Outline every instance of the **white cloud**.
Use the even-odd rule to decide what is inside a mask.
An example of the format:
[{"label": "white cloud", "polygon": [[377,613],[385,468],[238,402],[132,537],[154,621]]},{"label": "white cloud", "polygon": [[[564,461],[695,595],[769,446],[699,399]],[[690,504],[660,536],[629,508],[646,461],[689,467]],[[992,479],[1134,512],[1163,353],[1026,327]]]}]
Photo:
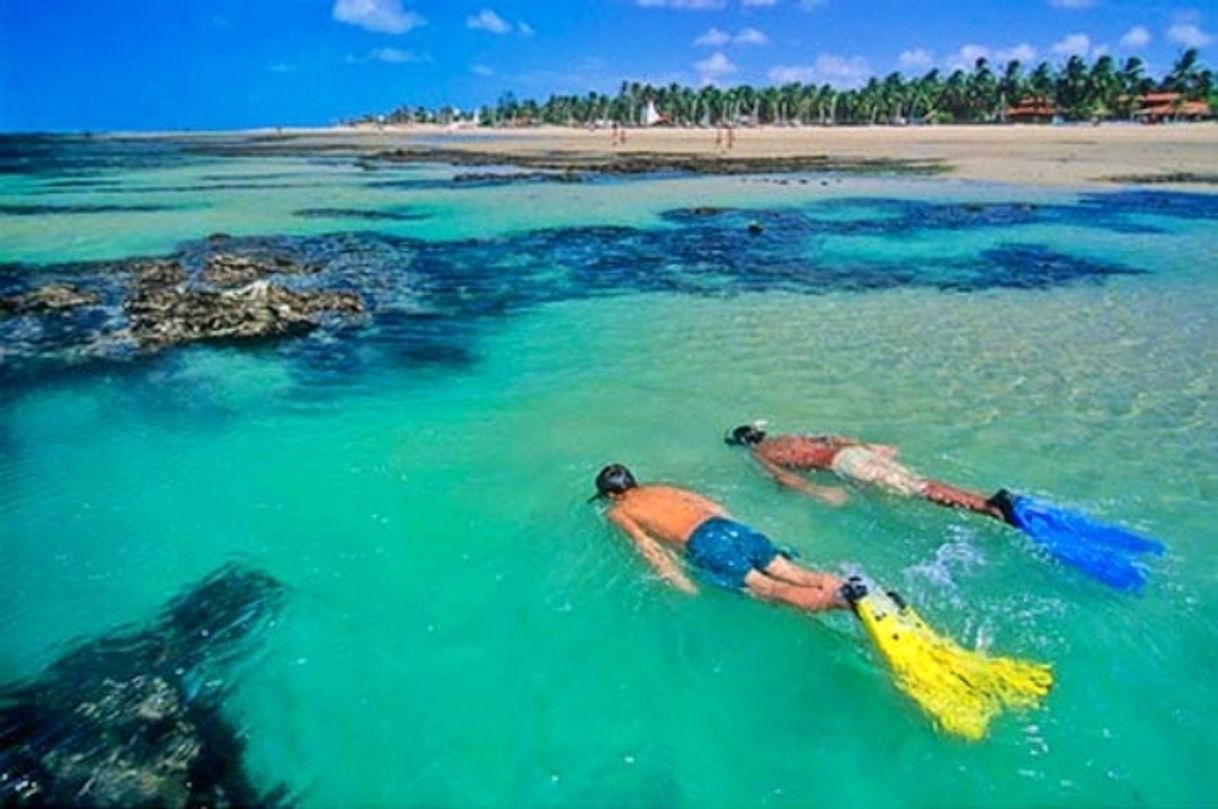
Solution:
[{"label": "white cloud", "polygon": [[694,45],[718,48],[728,45],[745,46],[760,46],[768,44],[769,40],[765,33],[755,28],[747,27],[742,29],[733,36],[727,32],[717,28],[713,27],[694,40]]},{"label": "white cloud", "polygon": [[521,35],[527,37],[535,35],[535,30],[527,23],[522,21],[517,23],[517,27]]},{"label": "white cloud", "polygon": [[466,27],[475,30],[481,30],[500,35],[504,35],[512,32],[512,25],[501,17],[494,11],[488,8],[484,8],[478,14],[466,16]]},{"label": "white cloud", "polygon": [[1129,49],[1143,48],[1151,42],[1151,35],[1147,28],[1143,26],[1134,26],[1125,33],[1121,38],[1119,43],[1122,48]]},{"label": "white cloud", "polygon": [[1037,49],[1027,43],[1021,43],[1007,48],[993,48],[978,44],[968,44],[948,58],[948,64],[951,69],[972,70],[978,58],[984,58],[991,62],[992,69],[1001,69],[1010,61],[1018,61],[1026,64],[1036,59],[1038,54]]},{"label": "white cloud", "polygon": [[418,54],[413,51],[389,47],[378,47],[371,50],[361,57],[347,56],[346,61],[352,64],[357,64],[377,61],[392,64],[424,63],[430,62],[431,58],[425,55]]},{"label": "white cloud", "polygon": [[1190,48],[1202,48],[1214,41],[1214,37],[1193,23],[1176,23],[1169,28],[1167,32],[1168,41]]},{"label": "white cloud", "polygon": [[1049,0],[1049,5],[1055,8],[1068,9],[1076,10],[1090,8],[1096,5],[1096,0]]},{"label": "white cloud", "polygon": [[295,66],[289,63],[278,62],[270,64],[267,68],[269,72],[276,73],[288,73],[295,72]]},{"label": "white cloud", "polygon": [[764,33],[757,29],[751,28],[745,28],[738,32],[732,40],[732,43],[736,45],[751,45],[760,46],[765,45],[769,42],[768,38]]},{"label": "white cloud", "polygon": [[1036,59],[1037,55],[1037,49],[1027,43],[1021,43],[1008,49],[1000,49],[995,52],[994,57],[997,62],[1004,65],[1009,62],[1014,60],[1023,63],[1029,63]]},{"label": "white cloud", "polygon": [[873,74],[868,63],[863,57],[848,58],[829,54],[820,54],[812,65],[774,66],[768,72],[769,79],[778,84],[797,82],[807,84],[817,84],[828,83],[840,88],[848,88],[860,86]]},{"label": "white cloud", "polygon": [[1062,56],[1069,56],[1076,55],[1085,56],[1091,51],[1091,42],[1090,37],[1085,34],[1078,33],[1069,35],[1064,38],[1053,45],[1051,49],[1053,53]]},{"label": "white cloud", "polygon": [[771,7],[777,4],[777,0],[742,0],[742,6],[747,7]]},{"label": "white cloud", "polygon": [[494,75],[494,70],[488,66],[483,64],[474,64],[470,66],[471,72],[479,76],[488,77]]},{"label": "white cloud", "polygon": [[916,48],[903,51],[898,58],[898,62],[901,68],[917,70],[929,68],[933,63],[933,57],[930,51],[920,48]]},{"label": "white cloud", "polygon": [[414,28],[424,25],[426,21],[420,14],[402,8],[401,0],[335,0],[331,16],[337,21],[357,26],[380,33],[403,34]]},{"label": "white cloud", "polygon": [[725,8],[726,0],[636,0],[638,6],[645,8],[667,8],[685,10],[713,10]]},{"label": "white cloud", "polygon": [[373,59],[383,62],[394,64],[402,64],[426,61],[424,58],[416,54],[412,51],[388,47],[380,47],[372,50],[369,55]]},{"label": "white cloud", "polygon": [[737,67],[721,52],[717,52],[704,60],[697,62],[694,66],[704,84],[713,82],[719,78],[737,71]]},{"label": "white cloud", "polygon": [[731,36],[726,32],[714,27],[713,27],[693,41],[695,45],[714,47],[721,47],[731,41]]},{"label": "white cloud", "polygon": [[973,68],[977,59],[982,58],[990,59],[992,55],[990,48],[979,44],[966,44],[957,52],[948,58],[948,64],[951,69],[969,70]]}]

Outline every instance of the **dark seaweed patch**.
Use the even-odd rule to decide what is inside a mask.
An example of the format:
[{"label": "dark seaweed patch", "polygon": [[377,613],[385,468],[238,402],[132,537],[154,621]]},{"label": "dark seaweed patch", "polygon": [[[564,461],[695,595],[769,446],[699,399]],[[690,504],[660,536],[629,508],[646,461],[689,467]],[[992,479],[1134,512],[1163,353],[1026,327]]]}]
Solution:
[{"label": "dark seaweed patch", "polygon": [[31,205],[17,204],[0,204],[0,216],[37,216],[63,214],[129,213],[134,212],[153,212],[174,210],[176,206],[149,204],[122,205],[118,204]]},{"label": "dark seaweed patch", "polygon": [[138,629],[126,628],[71,648],[34,680],[0,688],[0,805],[162,806],[166,807],[276,805],[284,803],[287,791],[279,786],[265,793],[251,781],[244,764],[245,739],[224,714],[223,705],[233,688],[227,666],[249,652],[253,641],[278,613],[283,599],[283,586],[260,571],[229,565],[214,573],[191,590],[168,603],[155,622]]},{"label": "dark seaweed patch", "polygon": [[285,190],[297,188],[315,188],[320,186],[318,182],[289,183],[275,182],[271,183],[239,182],[228,182],[226,183],[206,183],[179,185],[158,185],[128,186],[106,189],[105,194],[148,194],[171,193],[196,193],[214,191],[245,190]]},{"label": "dark seaweed patch", "polygon": [[108,171],[135,171],[175,167],[204,161],[185,152],[191,141],[182,139],[97,137],[87,135],[45,135],[17,134],[0,136],[0,173],[42,175],[84,175]]},{"label": "dark seaweed patch", "polygon": [[458,173],[449,178],[410,178],[390,180],[375,180],[364,183],[367,187],[412,190],[476,189],[510,185],[561,184],[574,184],[592,182],[589,176],[578,172],[556,171],[517,172],[480,172]]},{"label": "dark seaweed patch", "polygon": [[[187,243],[175,258],[194,273],[216,252],[309,269],[276,279],[294,289],[355,290],[363,298],[368,315],[364,321],[326,323],[309,337],[265,349],[293,358],[306,376],[338,384],[354,379],[367,362],[403,366],[464,366],[476,360],[475,340],[486,323],[547,302],[643,292],[661,292],[705,296],[778,291],[801,294],[917,287],[964,293],[1000,288],[1038,290],[1142,273],[1140,269],[1054,250],[1025,240],[998,242],[978,256],[945,259],[912,257],[901,261],[827,258],[816,247],[826,234],[861,233],[895,239],[920,229],[1004,228],[1032,223],[1118,219],[1145,199],[1120,199],[1110,212],[1083,206],[938,204],[897,200],[841,200],[802,209],[751,210],[701,209],[668,212],[665,226],[648,229],[604,226],[534,230],[496,238],[430,242],[371,232],[348,232],[314,236],[232,237]],[[65,279],[103,296],[103,305],[57,319],[24,317],[0,321],[0,376],[47,365],[48,358],[74,363],[96,356],[116,356],[98,348],[108,343],[97,338],[125,325],[121,305],[132,266],[120,262],[37,268],[0,265],[0,291],[17,295],[33,284]],[[824,214],[834,208],[846,221],[834,221]],[[755,220],[763,226],[758,234],[746,227]]]},{"label": "dark seaweed patch", "polygon": [[102,178],[82,177],[51,180],[45,182],[44,187],[54,189],[81,189],[110,188],[121,184],[121,180]]},{"label": "dark seaweed patch", "polygon": [[306,218],[330,218],[359,219],[371,221],[415,221],[427,218],[427,215],[415,212],[389,211],[382,211],[366,209],[331,208],[311,208],[294,211],[293,215]]},{"label": "dark seaweed patch", "polygon": [[[837,235],[897,237],[921,232],[956,231],[977,228],[1006,228],[1039,224],[1079,227],[1125,233],[1163,233],[1162,229],[1146,223],[1130,220],[1125,214],[1146,212],[1138,205],[1128,205],[1119,200],[1114,205],[1096,204],[1085,198],[1081,205],[1057,205],[1018,202],[1010,203],[940,203],[888,198],[843,198],[823,201],[807,207],[772,210],[724,209],[707,211],[701,208],[674,210],[663,215],[670,223],[689,224],[705,219],[727,227],[745,228],[751,220],[760,222],[768,233],[776,230],[783,235]],[[1171,206],[1163,206],[1162,210],[1171,216]],[[842,212],[857,214],[843,217]]]},{"label": "dark seaweed patch", "polygon": [[1129,190],[1112,193],[1092,193],[1081,196],[1079,209],[1089,216],[1099,213],[1139,214],[1189,220],[1218,220],[1218,194],[1136,190]]},{"label": "dark seaweed patch", "polygon": [[1020,289],[1043,289],[1085,281],[1094,282],[1109,276],[1141,274],[1141,271],[1089,259],[1056,252],[1042,246],[1011,244],[984,251],[974,265],[974,277],[944,282],[941,288],[963,291],[976,291],[992,287]]}]

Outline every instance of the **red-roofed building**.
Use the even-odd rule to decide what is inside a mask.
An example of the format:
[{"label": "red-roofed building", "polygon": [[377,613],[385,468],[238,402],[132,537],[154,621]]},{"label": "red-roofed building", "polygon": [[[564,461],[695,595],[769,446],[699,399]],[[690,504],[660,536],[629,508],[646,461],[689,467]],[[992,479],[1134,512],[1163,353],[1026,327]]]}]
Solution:
[{"label": "red-roofed building", "polygon": [[1032,123],[1051,122],[1059,115],[1059,110],[1048,102],[1047,98],[1037,96],[1024,98],[1017,104],[1007,109],[1006,114],[1007,119],[1014,122],[1028,122]]},{"label": "red-roofed building", "polygon": [[1210,117],[1212,112],[1207,102],[1185,100],[1182,94],[1173,92],[1153,92],[1141,95],[1137,100],[1137,108],[1132,112],[1133,117],[1148,123],[1156,123],[1171,120],[1202,120]]}]

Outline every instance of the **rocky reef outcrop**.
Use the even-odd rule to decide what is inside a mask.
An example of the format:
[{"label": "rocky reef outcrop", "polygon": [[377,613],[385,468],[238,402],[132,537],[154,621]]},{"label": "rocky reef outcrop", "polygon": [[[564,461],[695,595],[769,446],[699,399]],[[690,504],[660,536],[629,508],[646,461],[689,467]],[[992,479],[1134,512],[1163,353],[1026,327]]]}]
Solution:
[{"label": "rocky reef outcrop", "polygon": [[355,292],[343,290],[317,290],[295,291],[266,279],[275,272],[307,272],[301,266],[283,259],[265,261],[223,253],[206,256],[199,278],[202,284],[187,284],[187,272],[177,261],[154,261],[138,267],[123,308],[128,318],[130,335],[141,347],[158,348],[202,340],[236,340],[279,337],[306,332],[317,326],[319,316],[325,313],[357,315],[364,311],[363,299]]},{"label": "rocky reef outcrop", "polygon": [[23,294],[0,296],[0,316],[9,315],[42,314],[69,310],[84,306],[94,305],[100,302],[100,296],[95,293],[84,291],[70,284],[62,283],[50,283]]},{"label": "rocky reef outcrop", "polygon": [[232,692],[231,664],[246,654],[279,612],[284,588],[264,572],[228,564],[171,602],[145,628],[125,629],[76,645],[31,681],[0,688],[0,805],[7,807],[62,806],[91,807],[204,807],[273,806],[286,804],[286,789],[281,786],[262,789],[253,783],[244,766],[244,737],[224,712],[224,700]]}]

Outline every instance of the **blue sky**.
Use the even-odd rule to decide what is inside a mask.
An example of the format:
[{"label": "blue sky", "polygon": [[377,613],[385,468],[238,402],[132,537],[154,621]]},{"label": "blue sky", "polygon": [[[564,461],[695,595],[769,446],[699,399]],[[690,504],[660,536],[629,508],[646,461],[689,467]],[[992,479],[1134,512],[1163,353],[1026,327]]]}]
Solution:
[{"label": "blue sky", "polygon": [[474,105],[494,101],[504,90],[541,98],[552,92],[614,91],[623,78],[658,83],[829,81],[843,87],[899,68],[908,74],[971,62],[977,58],[1063,61],[1069,53],[1142,55],[1158,74],[1188,45],[1199,47],[1207,64],[1218,68],[1218,0],[1180,4],[1126,0],[635,0],[179,0],[0,0],[0,131],[214,128],[318,124],[406,103]]}]

